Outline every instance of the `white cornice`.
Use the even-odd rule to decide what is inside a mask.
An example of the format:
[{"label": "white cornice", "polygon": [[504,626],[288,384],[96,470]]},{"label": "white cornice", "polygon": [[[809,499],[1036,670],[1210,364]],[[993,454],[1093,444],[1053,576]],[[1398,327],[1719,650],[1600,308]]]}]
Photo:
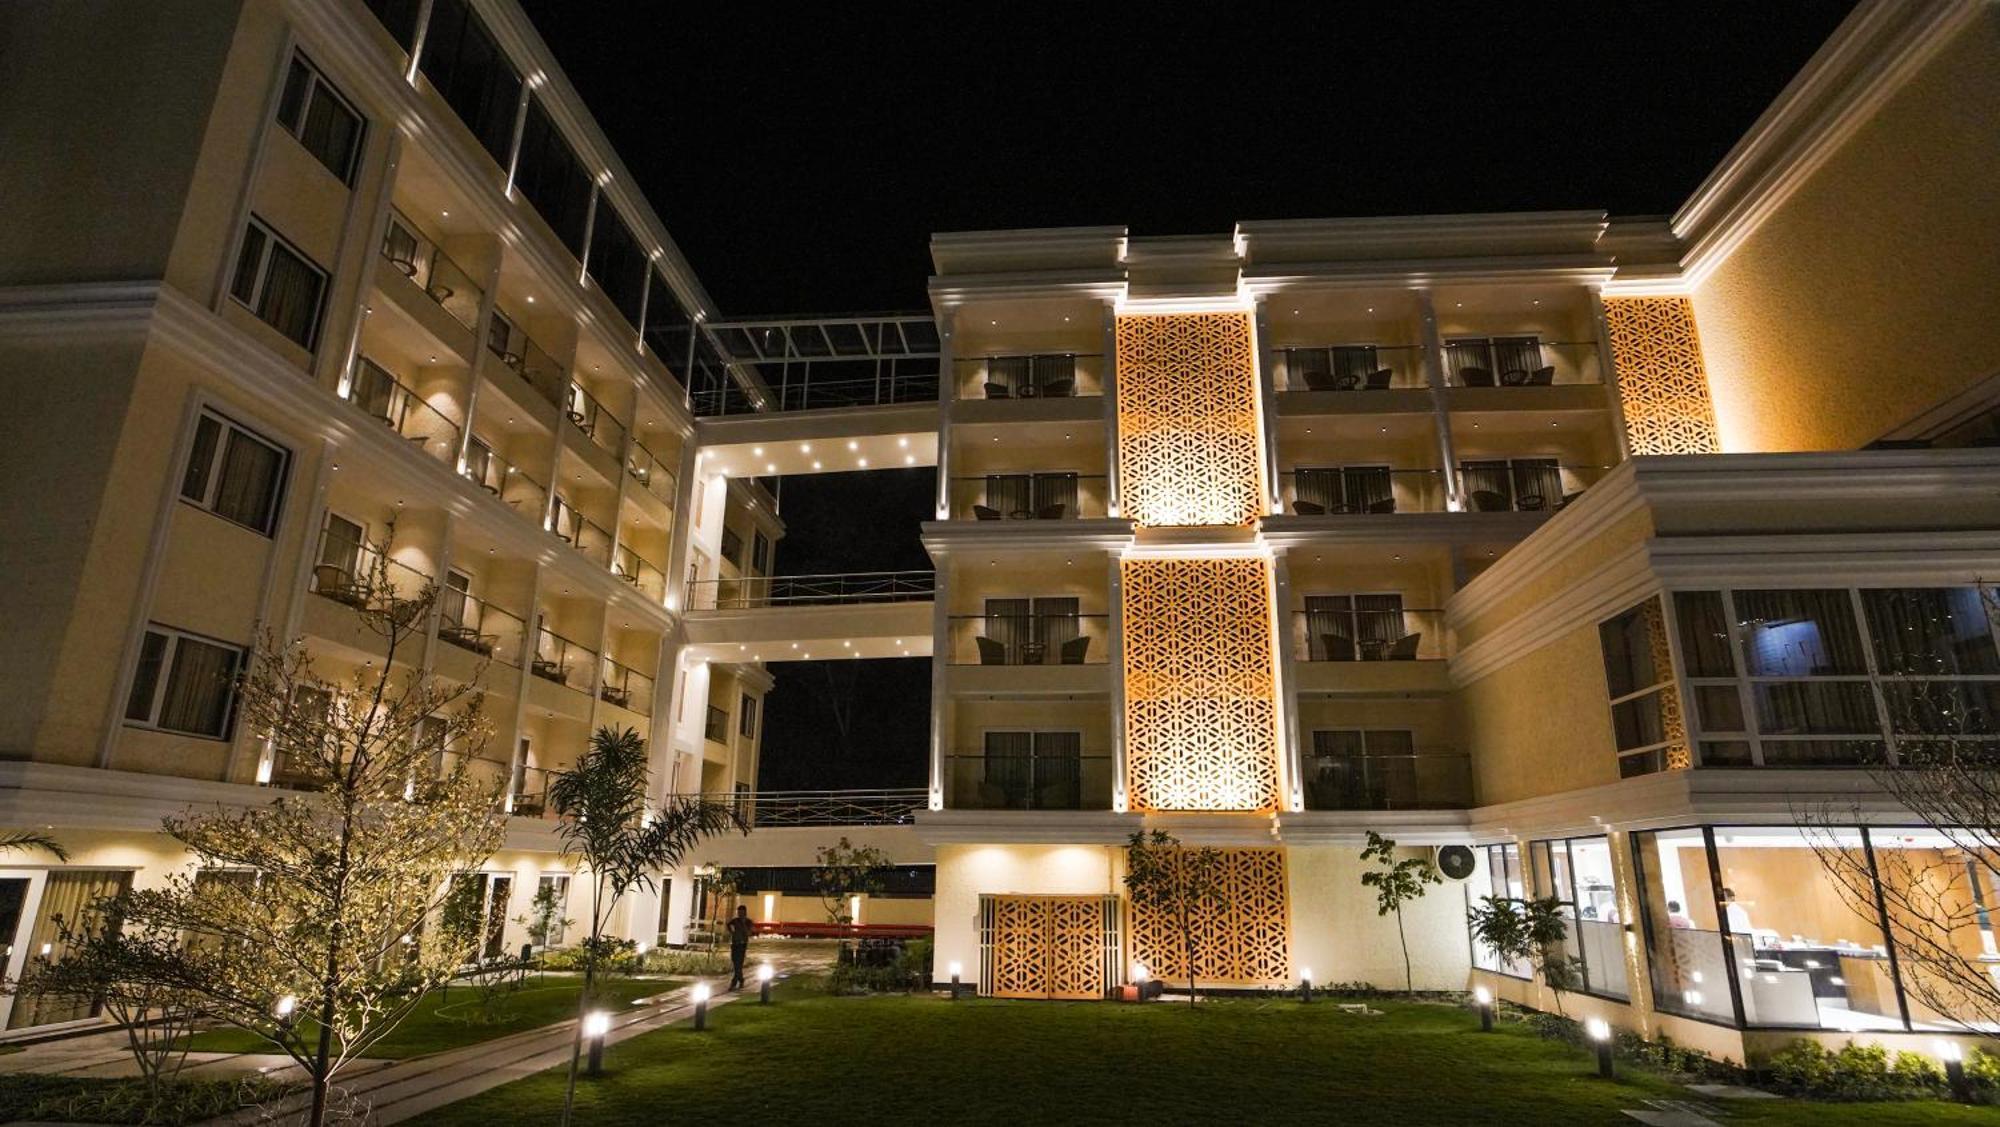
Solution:
[{"label": "white cornice", "polygon": [[1702,769],[1661,772],[1608,784],[1474,809],[1471,813],[1471,832],[1478,841],[1494,841],[1600,833],[1607,829],[1633,830],[1662,829],[1696,824],[1797,826],[1801,812],[1829,810],[1842,820],[1891,825],[1911,819],[1909,813],[1887,795],[1866,770]]},{"label": "white cornice", "polygon": [[955,551],[995,554],[1013,554],[1058,551],[1126,551],[1134,541],[1134,521],[1111,518],[1082,518],[1059,521],[979,521],[955,520],[922,522],[920,529],[922,543],[935,560]]},{"label": "white cornice", "polygon": [[1687,248],[1682,261],[1690,288],[1696,288],[1780,206],[1948,41],[1991,5],[1981,0],[1866,0],[1856,8],[1672,218],[1673,227]]},{"label": "white cornice", "polygon": [[1280,262],[1244,268],[1242,285],[1247,292],[1260,297],[1284,292],[1381,286],[1416,287],[1463,284],[1603,286],[1613,279],[1617,268],[1599,256],[1570,254],[1356,261]]}]

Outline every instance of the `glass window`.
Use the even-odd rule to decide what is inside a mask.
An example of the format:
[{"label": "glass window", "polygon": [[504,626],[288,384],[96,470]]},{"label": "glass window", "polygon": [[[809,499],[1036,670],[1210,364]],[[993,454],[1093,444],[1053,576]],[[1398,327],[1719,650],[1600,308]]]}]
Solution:
[{"label": "glass window", "polygon": [[243,650],[158,626],[149,629],[141,645],[140,658],[126,710],[127,722],[169,731],[219,739],[227,739],[231,725],[236,677],[243,655]]},{"label": "glass window", "polygon": [[1976,1019],[1991,1009],[1969,988],[1976,980],[1989,979],[2000,942],[1996,942],[1993,914],[1996,905],[1995,864],[1991,836],[1978,830],[1958,830],[1874,828],[1867,832],[1891,936],[1899,955],[1898,970],[1912,1026],[1920,1030],[1944,1030],[1967,1024],[1990,1033],[1995,1025]]},{"label": "glass window", "polygon": [[1733,593],[1745,666],[1752,677],[1794,677],[1866,674],[1867,670],[1849,592],[1843,589],[1818,590],[1738,590]]},{"label": "glass window", "polygon": [[722,532],[720,547],[721,557],[741,569],[743,556],[743,543],[740,534],[733,529],[725,528]]},{"label": "glass window", "polygon": [[753,534],[751,562],[753,571],[760,575],[769,573],[770,563],[770,541],[760,529]]},{"label": "glass window", "polygon": [[739,715],[739,734],[746,738],[754,738],[756,731],[758,701],[747,693],[740,696]]},{"label": "glass window", "polygon": [[413,48],[417,24],[422,8],[422,0],[364,0],[365,4],[391,36],[407,52]]},{"label": "glass window", "polygon": [[592,183],[590,175],[557,128],[539,96],[531,95],[514,176],[514,185],[544,219],[560,241],[580,259],[583,254]]},{"label": "glass window", "polygon": [[1728,962],[1704,835],[1699,829],[1632,833],[1635,869],[1655,1007],[1663,1012],[1734,1025],[1735,1019]]},{"label": "glass window", "polygon": [[506,165],[521,91],[522,81],[479,16],[471,10],[468,0],[435,0],[419,69],[497,163]]},{"label": "glass window", "polygon": [[218,415],[205,412],[198,419],[180,491],[184,500],[268,536],[273,531],[286,470],[286,454],[281,448]]},{"label": "glass window", "polygon": [[295,56],[291,62],[277,116],[278,124],[296,139],[339,180],[351,185],[363,136],[363,120],[360,114],[326,82],[325,77],[301,57]]},{"label": "glass window", "polygon": [[1576,962],[1584,991],[1621,999],[1629,997],[1623,943],[1623,923],[1615,891],[1608,837],[1534,842],[1531,849],[1539,895],[1559,899],[1568,922],[1564,952]]},{"label": "glass window", "polygon": [[1727,618],[1720,592],[1711,591],[1676,592],[1674,598],[1682,662],[1688,677],[1735,677],[1736,670],[1728,633]]},{"label": "glass window", "polygon": [[637,240],[608,199],[600,200],[594,222],[589,254],[588,273],[635,328],[640,325],[648,261]]},{"label": "glass window", "polygon": [[1879,672],[1885,675],[1918,676],[2000,675],[2000,651],[1996,651],[1986,598],[1978,588],[1955,588],[1895,589],[1864,589],[1861,594]]},{"label": "glass window", "polygon": [[327,274],[271,231],[255,218],[246,232],[231,288],[232,296],[293,342],[310,352],[315,346]]},{"label": "glass window", "polygon": [[[1486,897],[1518,902],[1527,896],[1518,844],[1507,843],[1474,849],[1475,870],[1466,887],[1468,913],[1475,902]],[[1474,966],[1524,980],[1532,976],[1532,966],[1524,960],[1503,960],[1491,949],[1479,943],[1475,937],[1472,941]]]},{"label": "glass window", "polygon": [[1444,775],[1460,762],[1456,760],[1434,762],[1415,753],[1413,731],[1400,729],[1335,729],[1313,731],[1311,752],[1304,764],[1307,808],[1319,810],[1386,810],[1465,805],[1457,778]]},{"label": "glass window", "polygon": [[1667,765],[1668,753],[1679,746],[1671,737],[1666,717],[1671,695],[1677,692],[1665,660],[1663,610],[1659,598],[1652,598],[1600,624],[1600,644],[1621,778],[1659,771]]}]

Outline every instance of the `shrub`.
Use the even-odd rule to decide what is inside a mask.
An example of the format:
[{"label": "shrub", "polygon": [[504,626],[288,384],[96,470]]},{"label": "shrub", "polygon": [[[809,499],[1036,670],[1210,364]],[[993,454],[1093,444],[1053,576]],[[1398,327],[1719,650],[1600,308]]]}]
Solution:
[{"label": "shrub", "polygon": [[678,977],[710,977],[730,974],[732,966],[727,954],[708,950],[656,948],[645,955],[641,964],[645,973],[660,974]]},{"label": "shrub", "polygon": [[1892,1056],[1882,1045],[1863,1045],[1850,1042],[1835,1052],[1814,1041],[1800,1039],[1774,1053],[1766,1063],[1775,1084],[1794,1093],[1828,1099],[1847,1100],[1881,1100],[1935,1097],[1947,1094],[1942,1071],[1926,1057],[1904,1050]]},{"label": "shrub", "polygon": [[176,1125],[197,1123],[243,1109],[274,1101],[291,1087],[257,1077],[229,1080],[182,1081],[164,1086],[154,1095],[140,1079],[105,1080],[25,1074],[0,1077],[0,1120],[12,1121],[16,1119],[67,1122]]}]

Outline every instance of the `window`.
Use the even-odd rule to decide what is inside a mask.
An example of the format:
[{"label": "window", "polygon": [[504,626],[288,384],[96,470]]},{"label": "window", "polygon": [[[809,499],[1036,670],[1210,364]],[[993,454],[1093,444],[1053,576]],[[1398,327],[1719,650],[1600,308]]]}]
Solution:
[{"label": "window", "polygon": [[1422,808],[1458,808],[1470,805],[1469,777],[1462,757],[1444,754],[1417,754],[1412,730],[1327,729],[1313,731],[1311,749],[1303,765],[1307,809],[1319,810],[1402,810]]},{"label": "window", "polygon": [[989,649],[1002,660],[981,662],[987,664],[1025,664],[1034,665],[1060,663],[1067,645],[1082,635],[1079,600],[1073,597],[985,599],[983,635],[991,645],[980,643],[982,651]]},{"label": "window", "polygon": [[486,26],[470,8],[469,0],[435,0],[419,69],[497,163],[504,166],[508,158],[522,82]]},{"label": "window", "polygon": [[707,710],[705,720],[704,737],[708,741],[727,745],[729,728],[728,715],[725,709],[710,705]]},{"label": "window", "polygon": [[1667,717],[1678,709],[1672,670],[1657,663],[1656,656],[1667,653],[1662,631],[1660,602],[1654,597],[1599,625],[1600,640],[1621,777],[1631,777],[1667,769],[1671,755],[1680,745],[1668,728]]},{"label": "window", "polygon": [[1558,899],[1569,924],[1564,942],[1565,954],[1578,964],[1585,992],[1623,1000],[1629,998],[1623,940],[1623,919],[1616,893],[1609,839],[1597,837],[1532,842],[1530,854],[1540,895]]},{"label": "window", "polygon": [[539,96],[531,95],[516,163],[514,185],[544,219],[561,242],[581,260],[590,206],[591,178],[556,127]]},{"label": "window", "polygon": [[1542,511],[1564,507],[1572,495],[1565,492],[1563,474],[1558,459],[1551,457],[1467,461],[1460,465],[1463,492],[1474,511]]},{"label": "window", "polygon": [[754,738],[756,734],[758,699],[744,693],[739,699],[738,730],[740,735],[745,738]]},{"label": "window", "polygon": [[976,809],[1081,809],[1081,732],[1069,731],[988,731],[984,737],[983,769]]},{"label": "window", "polygon": [[219,415],[204,411],[199,417],[181,486],[182,499],[266,536],[272,535],[279,507],[288,459],[285,450]]},{"label": "window", "polygon": [[1408,629],[1401,595],[1396,593],[1317,595],[1304,598],[1309,660],[1319,661],[1414,659],[1421,634],[1414,634]]},{"label": "window", "polygon": [[320,72],[301,57],[295,55],[290,64],[277,115],[277,122],[343,183],[352,184],[364,132],[363,119],[350,103],[333,89]]},{"label": "window", "polygon": [[[570,879],[569,874],[546,874],[538,878],[537,894],[530,913],[529,937],[543,947],[555,947],[563,944],[566,931],[564,913],[566,908]],[[541,926],[546,918],[546,927]]]},{"label": "window", "polygon": [[417,24],[422,8],[422,0],[364,0],[365,4],[395,41],[407,52],[413,48]]},{"label": "window", "polygon": [[1393,513],[1396,509],[1390,466],[1383,465],[1318,468],[1300,468],[1295,475],[1295,493],[1294,512],[1314,516],[1314,505],[1319,512],[1341,514],[1366,513]]},{"label": "window", "polygon": [[[1519,845],[1514,842],[1475,848],[1476,871],[1465,889],[1469,908],[1475,895],[1519,904],[1527,896]],[[1472,939],[1472,962],[1475,967],[1516,978],[1527,979],[1532,978],[1532,965],[1526,960],[1503,960],[1491,949]]]},{"label": "window", "polygon": [[231,728],[236,679],[245,653],[241,648],[154,624],[144,634],[125,713],[128,723],[172,732],[218,739],[227,739]]},{"label": "window", "polygon": [[1077,516],[1079,475],[1071,472],[986,475],[985,480],[986,505],[1003,517],[1018,518],[1058,519]]},{"label": "window", "polygon": [[1452,338],[1446,341],[1446,369],[1460,386],[1518,386],[1553,382],[1553,370],[1545,364],[1542,343],[1534,336]]},{"label": "window", "polygon": [[289,339],[310,352],[315,347],[327,274],[254,218],[246,230],[231,287],[231,296]]},{"label": "window", "polygon": [[740,534],[734,530],[725,527],[722,532],[720,548],[721,557],[741,569],[743,554],[743,544]]},{"label": "window", "polygon": [[600,200],[593,226],[588,265],[588,273],[635,328],[641,324],[641,311],[649,259],[641,249],[638,241],[608,200]]},{"label": "window", "polygon": [[760,529],[753,533],[751,564],[753,573],[761,575],[768,574],[770,567],[770,541]]}]

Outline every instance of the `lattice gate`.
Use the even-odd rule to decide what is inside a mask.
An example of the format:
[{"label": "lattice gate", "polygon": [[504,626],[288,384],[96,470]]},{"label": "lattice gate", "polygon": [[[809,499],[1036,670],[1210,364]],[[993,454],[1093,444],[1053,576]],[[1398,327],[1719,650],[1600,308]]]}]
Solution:
[{"label": "lattice gate", "polygon": [[[1292,982],[1289,945],[1289,911],[1285,854],[1279,847],[1223,848],[1224,907],[1200,911],[1194,921],[1194,977],[1201,985],[1227,987],[1282,987]],[[1185,984],[1188,978],[1187,957],[1178,927],[1166,914],[1136,905],[1132,906],[1129,939],[1131,958],[1162,982]]]},{"label": "lattice gate", "polygon": [[980,994],[1016,998],[1096,999],[1104,997],[1119,981],[1121,960],[1118,898],[1096,895],[982,895],[980,899]]}]

